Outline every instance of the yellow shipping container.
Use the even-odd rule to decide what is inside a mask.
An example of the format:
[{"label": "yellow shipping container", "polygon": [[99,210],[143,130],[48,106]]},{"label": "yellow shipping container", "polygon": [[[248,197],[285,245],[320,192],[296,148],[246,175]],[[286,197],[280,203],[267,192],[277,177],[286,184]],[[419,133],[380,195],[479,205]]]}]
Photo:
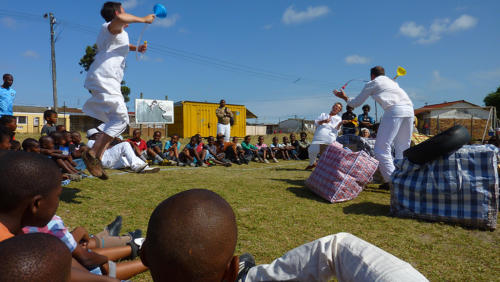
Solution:
[{"label": "yellow shipping container", "polygon": [[[39,113],[33,112],[18,112],[14,111],[12,116],[16,117],[17,122],[17,126],[16,133],[23,133],[36,134],[40,133],[42,128],[45,123],[43,116],[43,112]],[[62,114],[59,114],[58,119],[58,124],[65,124],[66,130],[70,131],[70,116],[68,115],[63,116]]]},{"label": "yellow shipping container", "polygon": [[[168,125],[168,135],[177,134],[182,138],[188,138],[196,134],[200,134],[202,137],[215,136],[217,132],[217,118],[215,113],[220,104],[214,103],[187,101],[181,101],[174,104],[174,124]],[[246,118],[257,118],[254,114],[247,110],[244,105],[239,105],[227,104],[226,106],[233,112],[234,118],[234,124],[231,128],[231,136],[235,136],[242,137],[246,135]]]}]

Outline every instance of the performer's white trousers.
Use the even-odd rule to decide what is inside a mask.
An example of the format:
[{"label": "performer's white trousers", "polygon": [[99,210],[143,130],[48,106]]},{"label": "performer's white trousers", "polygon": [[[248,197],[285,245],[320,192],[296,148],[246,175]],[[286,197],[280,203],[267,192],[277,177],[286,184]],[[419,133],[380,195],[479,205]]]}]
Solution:
[{"label": "performer's white trousers", "polygon": [[224,139],[225,142],[229,142],[230,140],[230,133],[231,127],[230,129],[230,124],[223,124],[217,123],[217,134],[221,133],[225,136]]},{"label": "performer's white trousers", "polygon": [[382,118],[378,131],[374,149],[375,157],[379,162],[379,168],[385,182],[389,182],[392,174],[395,168],[394,164],[394,160],[391,153],[391,145],[394,144],[395,152],[395,159],[403,159],[403,151],[410,147],[411,138],[413,126],[413,117],[394,117],[389,113],[386,112]]},{"label": "performer's white trousers", "polygon": [[310,166],[314,164],[316,161],[316,159],[320,151],[320,144],[311,144],[308,149],[309,163]]},{"label": "performer's white trousers", "polygon": [[340,281],[428,281],[425,277],[410,265],[385,251],[349,233],[340,233],[324,237],[298,247],[290,251],[270,264],[256,266],[250,269],[244,281],[327,281],[335,277]]},{"label": "performer's white trousers", "polygon": [[129,167],[133,169],[144,164],[144,162],[140,158],[136,156],[134,151],[130,143],[126,142],[122,142],[106,150],[103,155],[102,160],[102,164],[104,168],[115,169],[119,169]]},{"label": "performer's white trousers", "polygon": [[120,94],[116,94],[100,93],[92,91],[91,93],[92,97],[86,101],[83,107],[83,111],[88,115],[104,122],[97,128],[111,137],[117,137],[126,130],[129,123],[128,111],[122,95]]}]

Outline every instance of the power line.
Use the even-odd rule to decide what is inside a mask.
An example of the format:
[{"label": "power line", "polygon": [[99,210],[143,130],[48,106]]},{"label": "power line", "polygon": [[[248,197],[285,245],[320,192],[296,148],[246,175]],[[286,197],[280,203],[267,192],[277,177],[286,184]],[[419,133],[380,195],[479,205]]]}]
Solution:
[{"label": "power line", "polygon": [[[300,75],[288,74],[271,71],[225,60],[175,48],[160,44],[155,43],[150,41],[150,46],[148,46],[148,50],[153,53],[187,61],[198,64],[208,66],[222,70],[235,73],[241,73],[252,76],[266,79],[274,81],[288,82],[296,85],[305,84],[330,87],[333,84],[330,82],[306,78]],[[95,28],[62,19],[58,21],[61,26],[75,30],[84,33],[96,35],[97,33]],[[11,16],[21,19],[35,21],[43,21],[40,16],[23,12],[0,9],[0,15]]]}]

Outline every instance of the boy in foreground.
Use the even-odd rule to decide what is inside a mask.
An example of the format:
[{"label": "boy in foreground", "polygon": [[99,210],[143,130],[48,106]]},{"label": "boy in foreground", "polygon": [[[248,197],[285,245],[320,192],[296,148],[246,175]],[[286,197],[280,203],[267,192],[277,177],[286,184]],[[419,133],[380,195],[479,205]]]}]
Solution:
[{"label": "boy in foreground", "polygon": [[371,244],[348,233],[340,233],[327,236],[295,248],[270,264],[256,266],[251,256],[246,254],[238,258],[234,253],[237,240],[237,226],[234,213],[230,205],[216,193],[202,189],[193,189],[176,194],[159,204],[153,212],[149,220],[147,236],[142,248],[141,259],[145,265],[149,267],[154,281],[236,281],[279,281],[328,281],[335,277],[340,281],[428,281],[425,277],[407,263]]}]

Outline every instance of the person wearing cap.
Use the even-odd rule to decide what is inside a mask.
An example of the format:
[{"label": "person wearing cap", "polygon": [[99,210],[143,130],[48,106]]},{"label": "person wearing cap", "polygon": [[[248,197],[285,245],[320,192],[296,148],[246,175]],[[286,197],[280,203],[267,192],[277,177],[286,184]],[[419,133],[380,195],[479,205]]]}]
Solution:
[{"label": "person wearing cap", "polygon": [[[159,171],[159,168],[153,168],[149,167],[147,163],[137,157],[131,145],[127,142],[123,142],[119,138],[115,138],[110,145],[106,151],[105,149],[102,159],[102,164],[103,168],[114,169],[121,169],[129,167],[133,171],[137,173],[155,173]],[[102,132],[95,128],[87,130],[87,137],[89,140],[87,144],[89,148],[93,147],[97,139]]]},{"label": "person wearing cap", "polygon": [[361,105],[371,96],[378,103],[382,106],[384,113],[379,126],[374,150],[375,156],[379,163],[379,168],[385,182],[383,188],[388,188],[392,173],[395,169],[391,150],[391,146],[394,145],[395,151],[395,159],[403,159],[403,151],[410,147],[414,116],[413,103],[405,91],[393,80],[385,75],[384,67],[376,66],[370,70],[371,81],[367,82],[359,95],[355,98],[348,97],[343,90],[339,91],[335,90],[333,92],[336,96],[346,101],[348,106],[357,107]]}]

